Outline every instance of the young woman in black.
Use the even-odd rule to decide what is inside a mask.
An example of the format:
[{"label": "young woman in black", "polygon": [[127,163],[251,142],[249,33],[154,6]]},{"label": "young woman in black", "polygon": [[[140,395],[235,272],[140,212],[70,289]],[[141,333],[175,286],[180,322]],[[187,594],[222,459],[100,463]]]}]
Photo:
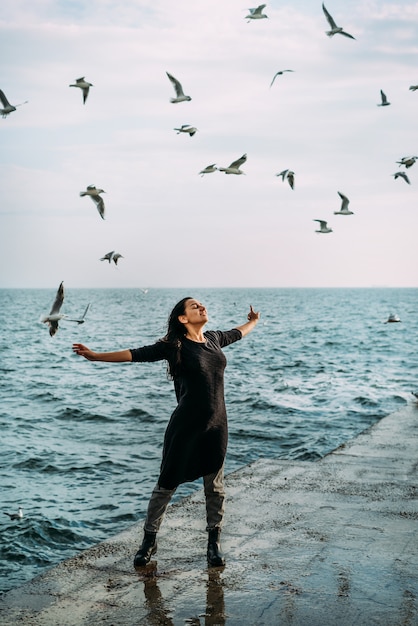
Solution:
[{"label": "young woman in black", "polygon": [[155,343],[144,347],[104,353],[94,352],[82,344],[73,344],[73,351],[91,361],[118,362],[149,362],[166,360],[168,373],[174,384],[177,401],[177,406],[172,414],[165,433],[160,474],[150,499],[144,526],[144,539],[134,559],[135,567],[146,565],[157,550],[156,536],[168,505],[177,487],[181,484],[203,477],[206,506],[208,541],[207,557],[209,566],[218,566],[226,564],[220,545],[220,533],[223,521],[225,493],[224,489],[223,470],[228,438],[227,417],[224,396],[224,373],[226,362],[223,348],[239,340],[253,329],[261,316],[250,307],[247,322],[229,331],[202,331],[209,318],[205,306],[192,297],[186,297],[176,304],[169,316],[167,334]]}]

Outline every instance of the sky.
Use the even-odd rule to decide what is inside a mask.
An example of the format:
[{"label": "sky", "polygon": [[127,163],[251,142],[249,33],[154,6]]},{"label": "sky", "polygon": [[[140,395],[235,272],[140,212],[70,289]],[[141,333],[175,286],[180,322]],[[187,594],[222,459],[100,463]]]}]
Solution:
[{"label": "sky", "polygon": [[[337,24],[355,37],[327,36],[328,25],[319,0],[271,0],[263,10],[269,19],[245,20],[250,4],[241,0],[153,0],[15,0],[0,7],[1,87],[12,105],[28,101],[0,122],[0,242],[4,260],[0,288],[52,288],[64,280],[66,288],[97,287],[418,287],[418,162],[408,169],[395,162],[418,153],[417,119],[418,91],[408,89],[418,83],[418,2],[410,0],[328,0],[325,4]],[[198,173],[209,164],[225,167],[245,153],[247,157],[240,176],[216,172],[203,176]],[[91,184],[104,189],[105,217],[102,221],[93,201],[78,194]],[[177,77],[191,101],[173,104],[174,90],[165,72]],[[93,84],[84,106],[81,90],[68,86],[81,76]],[[349,197],[352,215],[333,215],[342,206],[338,191]],[[117,266],[99,259],[112,249],[123,255]],[[295,172],[295,189],[276,175],[287,168]],[[193,137],[173,130],[186,123],[199,129]],[[326,220],[333,232],[320,235],[316,219]],[[380,89],[386,93],[390,106],[380,107]],[[277,70],[292,69],[270,85]],[[392,174],[406,171],[411,185]]]}]

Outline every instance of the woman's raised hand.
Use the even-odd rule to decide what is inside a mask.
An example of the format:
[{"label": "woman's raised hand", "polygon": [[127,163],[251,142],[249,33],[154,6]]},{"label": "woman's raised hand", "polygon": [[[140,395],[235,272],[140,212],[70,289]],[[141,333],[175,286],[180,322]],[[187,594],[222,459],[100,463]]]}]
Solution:
[{"label": "woman's raised hand", "polygon": [[247,317],[249,321],[257,321],[260,317],[260,313],[254,311],[252,305],[250,305],[250,312],[249,312]]}]

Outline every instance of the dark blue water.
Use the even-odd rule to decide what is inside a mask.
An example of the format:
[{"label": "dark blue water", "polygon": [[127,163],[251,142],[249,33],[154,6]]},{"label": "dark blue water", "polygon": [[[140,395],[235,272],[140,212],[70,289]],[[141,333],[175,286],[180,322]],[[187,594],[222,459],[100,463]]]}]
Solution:
[{"label": "dark blue water", "polygon": [[[1,344],[0,462],[1,466],[0,561],[2,591],[22,583],[69,556],[120,531],[143,518],[149,496],[158,475],[163,434],[175,401],[172,383],[165,378],[165,364],[115,364],[91,363],[72,354],[71,345],[76,340],[100,351],[135,347],[150,343],[164,334],[167,315],[176,301],[188,294],[201,300],[208,308],[210,320],[207,328],[228,329],[245,322],[250,303],[263,314],[255,332],[225,350],[228,361],[226,373],[226,397],[231,435],[225,471],[232,472],[260,457],[315,460],[411,400],[411,391],[418,388],[417,371],[418,289],[199,289],[133,290],[67,290],[63,312],[77,317],[91,301],[87,322],[81,326],[62,321],[57,335],[51,339],[46,326],[38,322],[41,314],[49,312],[56,290],[0,290]],[[21,504],[25,518],[15,523],[2,511],[16,511]],[[184,496],[200,486],[200,481],[180,487],[177,497]],[[392,312],[400,315],[400,324],[383,323]]]}]

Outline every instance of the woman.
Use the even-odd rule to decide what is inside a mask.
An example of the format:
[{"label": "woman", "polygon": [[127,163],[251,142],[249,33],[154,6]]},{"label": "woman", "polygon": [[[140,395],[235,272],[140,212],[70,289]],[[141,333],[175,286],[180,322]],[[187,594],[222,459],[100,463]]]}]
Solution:
[{"label": "woman", "polygon": [[251,331],[257,323],[260,315],[251,306],[247,322],[229,331],[202,331],[209,318],[205,306],[193,298],[186,297],[176,304],[169,317],[167,335],[153,344],[139,348],[101,353],[94,352],[82,344],[73,344],[73,351],[91,361],[120,362],[151,362],[166,359],[169,377],[173,380],[178,404],[171,416],[165,434],[160,475],[149,502],[144,528],[144,539],[134,558],[134,567],[146,565],[157,550],[156,536],[168,505],[177,487],[181,484],[203,477],[206,506],[208,541],[207,557],[209,566],[218,566],[226,564],[220,545],[220,533],[223,519],[225,495],[223,477],[223,469],[228,437],[227,420],[224,396],[224,371],[227,361],[221,349],[240,339]]}]

